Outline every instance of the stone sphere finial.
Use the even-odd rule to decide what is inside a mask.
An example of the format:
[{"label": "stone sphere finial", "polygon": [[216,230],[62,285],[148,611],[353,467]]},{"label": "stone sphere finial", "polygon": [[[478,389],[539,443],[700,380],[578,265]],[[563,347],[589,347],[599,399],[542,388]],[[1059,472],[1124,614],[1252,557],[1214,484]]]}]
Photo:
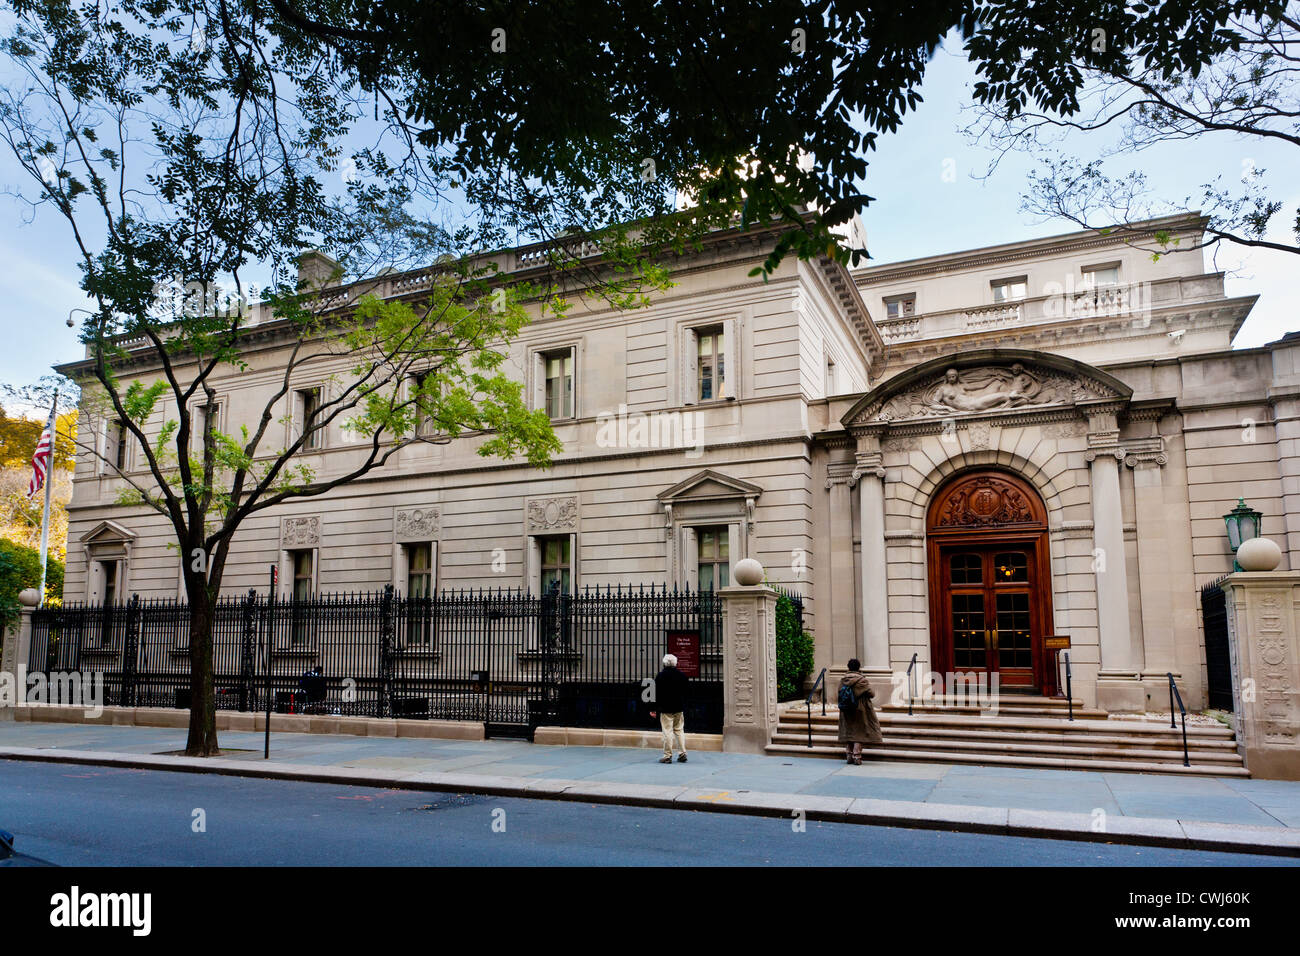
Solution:
[{"label": "stone sphere finial", "polygon": [[35,588],[26,588],[19,592],[17,596],[20,603],[25,607],[34,608],[40,604],[40,592]]},{"label": "stone sphere finial", "polygon": [[1256,537],[1242,543],[1236,553],[1237,564],[1245,571],[1254,572],[1263,572],[1275,570],[1282,561],[1281,548],[1274,542],[1266,538]]},{"label": "stone sphere finial", "polygon": [[732,577],[736,584],[743,586],[756,586],[762,582],[765,568],[756,560],[749,557],[738,562],[733,569]]}]

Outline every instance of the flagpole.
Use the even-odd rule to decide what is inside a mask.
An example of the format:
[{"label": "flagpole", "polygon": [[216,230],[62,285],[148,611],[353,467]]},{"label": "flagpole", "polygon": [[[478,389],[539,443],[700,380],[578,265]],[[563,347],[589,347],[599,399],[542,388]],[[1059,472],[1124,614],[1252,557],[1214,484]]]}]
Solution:
[{"label": "flagpole", "polygon": [[45,477],[44,500],[40,549],[40,578],[39,593],[40,599],[38,607],[43,607],[45,600],[45,591],[48,557],[48,542],[51,501],[51,493],[54,475],[58,389],[56,388],[47,427],[50,433],[50,457]]}]

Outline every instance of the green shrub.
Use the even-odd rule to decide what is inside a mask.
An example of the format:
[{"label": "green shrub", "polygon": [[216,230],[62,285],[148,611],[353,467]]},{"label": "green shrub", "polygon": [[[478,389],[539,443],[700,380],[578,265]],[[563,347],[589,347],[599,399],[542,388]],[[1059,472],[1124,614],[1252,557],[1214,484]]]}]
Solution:
[{"label": "green shrub", "polygon": [[[0,539],[0,620],[7,626],[12,624],[16,618],[19,607],[17,596],[20,591],[26,588],[37,588],[40,583],[40,571],[39,550]],[[47,575],[45,595],[47,600],[61,598],[64,584],[64,563],[50,556],[47,561]]]},{"label": "green shrub", "polygon": [[776,659],[778,700],[785,701],[798,697],[804,680],[811,672],[813,667],[814,645],[812,635],[802,630],[793,602],[783,593],[778,599],[776,609]]}]

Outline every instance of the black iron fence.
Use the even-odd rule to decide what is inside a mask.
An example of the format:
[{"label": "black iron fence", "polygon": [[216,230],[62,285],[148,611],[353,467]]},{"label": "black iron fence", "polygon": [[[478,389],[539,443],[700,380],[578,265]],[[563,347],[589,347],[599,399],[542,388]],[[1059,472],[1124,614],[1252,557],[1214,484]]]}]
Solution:
[{"label": "black iron fence", "polygon": [[[447,591],[423,598],[406,598],[392,591],[325,595],[302,601],[270,601],[252,592],[241,598],[223,598],[214,606],[212,651],[217,708],[261,712],[269,700],[276,711],[333,715],[481,720],[495,733],[528,731],[540,725],[652,728],[653,684],[671,635],[697,635],[698,646],[686,725],[693,732],[720,732],[722,724],[722,620],[720,599],[714,594],[648,586],[587,588],[573,595],[553,591],[541,596],[508,589]],[[31,671],[102,672],[107,705],[185,707],[190,705],[190,608],[181,600],[132,598],[127,604],[72,604],[35,611],[29,665]],[[307,700],[312,683],[302,677],[320,667],[320,691]]]}]

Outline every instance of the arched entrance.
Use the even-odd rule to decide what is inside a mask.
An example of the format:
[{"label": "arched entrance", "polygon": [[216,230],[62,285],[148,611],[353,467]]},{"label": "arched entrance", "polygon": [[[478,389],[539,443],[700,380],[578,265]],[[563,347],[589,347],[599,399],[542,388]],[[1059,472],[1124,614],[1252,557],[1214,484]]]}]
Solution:
[{"label": "arched entrance", "polygon": [[927,537],[932,659],[935,670],[943,674],[956,672],[996,679],[1001,690],[1051,694],[1057,692],[1052,656],[1044,652],[1042,637],[1052,629],[1051,583],[1045,506],[1037,492],[1024,480],[1009,472],[988,469],[962,472],[936,490],[927,513]]}]

